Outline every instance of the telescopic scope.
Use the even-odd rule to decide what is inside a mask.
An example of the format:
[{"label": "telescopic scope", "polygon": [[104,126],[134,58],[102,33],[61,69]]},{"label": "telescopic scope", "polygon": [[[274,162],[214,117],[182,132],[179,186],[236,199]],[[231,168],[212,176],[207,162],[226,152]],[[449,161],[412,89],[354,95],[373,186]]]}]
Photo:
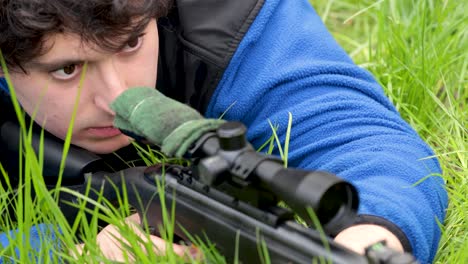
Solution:
[{"label": "telescopic scope", "polygon": [[326,233],[334,235],[354,220],[358,206],[358,194],[354,186],[333,174],[320,171],[313,171],[285,168],[282,162],[276,158],[255,151],[245,138],[246,128],[241,122],[228,122],[220,126],[212,136],[202,137],[190,153],[201,158],[198,166],[203,172],[198,173],[201,181],[211,186],[220,181],[219,177],[226,178],[226,170],[231,176],[231,180],[235,182],[258,182],[278,198],[286,203],[292,210],[298,214],[309,224],[313,224],[313,216],[317,218]]}]

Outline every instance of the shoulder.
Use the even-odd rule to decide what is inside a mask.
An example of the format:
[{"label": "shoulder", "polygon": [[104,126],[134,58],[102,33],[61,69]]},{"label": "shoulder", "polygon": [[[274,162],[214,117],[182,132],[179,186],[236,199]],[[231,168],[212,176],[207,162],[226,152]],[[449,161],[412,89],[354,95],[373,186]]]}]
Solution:
[{"label": "shoulder", "polygon": [[225,70],[253,22],[269,1],[261,0],[238,0],[234,1],[224,0],[216,1],[190,0],[178,0],[175,8],[167,17],[159,19],[160,53],[158,72],[158,89],[166,95],[172,98],[190,105],[201,112],[205,111],[213,93],[217,86]]}]

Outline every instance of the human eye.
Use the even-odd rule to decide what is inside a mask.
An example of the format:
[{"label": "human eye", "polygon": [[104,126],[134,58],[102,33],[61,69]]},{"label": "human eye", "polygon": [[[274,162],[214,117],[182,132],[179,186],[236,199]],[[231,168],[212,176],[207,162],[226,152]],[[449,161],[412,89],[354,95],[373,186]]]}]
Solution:
[{"label": "human eye", "polygon": [[144,34],[140,34],[140,35],[130,38],[122,49],[121,52],[124,53],[130,53],[139,49],[141,46],[143,42],[143,38]]},{"label": "human eye", "polygon": [[81,72],[82,65],[80,64],[70,64],[55,70],[51,71],[50,74],[55,78],[61,80],[71,80]]}]

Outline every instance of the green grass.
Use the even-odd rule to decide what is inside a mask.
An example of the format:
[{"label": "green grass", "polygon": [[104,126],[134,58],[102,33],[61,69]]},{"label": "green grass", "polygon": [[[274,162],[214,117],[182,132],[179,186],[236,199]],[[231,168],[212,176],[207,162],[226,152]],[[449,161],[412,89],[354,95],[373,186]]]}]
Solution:
[{"label": "green grass", "polygon": [[[337,40],[358,64],[372,72],[403,116],[434,149],[444,171],[443,176],[447,183],[450,200],[446,222],[440,225],[443,233],[435,263],[468,263],[468,195],[468,152],[468,76],[468,39],[467,26],[468,18],[464,11],[468,9],[468,1],[428,0],[313,0],[313,4]],[[11,256],[13,263],[30,263],[33,256],[44,262],[57,262],[59,257],[71,261],[68,252],[63,253],[63,249],[73,250],[78,241],[72,234],[80,231],[86,244],[87,255],[79,258],[76,262],[83,263],[111,262],[102,257],[96,242],[96,235],[100,229],[99,219],[115,224],[130,244],[136,245],[142,241],[121,219],[130,214],[125,195],[119,197],[122,206],[116,208],[106,200],[98,200],[98,210],[91,219],[86,219],[83,213],[79,214],[75,223],[69,225],[56,204],[56,192],[47,190],[37,173],[42,167],[41,155],[36,155],[30,146],[30,136],[26,132],[22,138],[24,156],[18,157],[24,168],[22,172],[23,177],[17,192],[6,186],[0,190],[0,208],[1,212],[0,231],[18,229],[20,234],[11,239],[11,246],[0,249],[0,256]],[[50,223],[42,236],[43,241],[53,232],[61,241],[60,246],[53,242],[43,243],[40,252],[35,252],[28,242],[30,227],[39,223]],[[149,249],[147,254],[137,246],[128,250],[138,259],[138,263],[152,263],[156,262],[173,263],[182,261],[174,254],[169,252],[165,257],[158,256]],[[167,216],[164,234],[170,238],[173,219]],[[84,202],[92,202],[81,196],[78,205],[85,209]],[[222,257],[210,251],[214,260],[221,261]],[[29,124],[23,123],[23,131],[29,131]],[[15,247],[21,248],[18,258],[14,251]],[[9,205],[15,205],[15,211],[8,212]],[[273,137],[270,144],[265,144],[270,150],[274,144]],[[0,163],[0,174],[5,176],[5,172]],[[156,157],[149,152],[149,161]],[[283,153],[286,157],[288,150],[286,145]],[[37,193],[32,199],[31,190]],[[18,219],[10,218],[13,212]],[[51,249],[55,254],[47,254]]]},{"label": "green grass", "polygon": [[468,172],[468,16],[466,12],[468,5],[468,1],[433,0],[389,0],[385,1],[363,0],[313,0],[312,2],[337,40],[353,58],[355,62],[371,71],[381,84],[402,115],[434,149],[444,171],[443,176],[447,183],[450,201],[445,223],[442,227],[443,235],[435,263],[468,263],[468,255]]}]

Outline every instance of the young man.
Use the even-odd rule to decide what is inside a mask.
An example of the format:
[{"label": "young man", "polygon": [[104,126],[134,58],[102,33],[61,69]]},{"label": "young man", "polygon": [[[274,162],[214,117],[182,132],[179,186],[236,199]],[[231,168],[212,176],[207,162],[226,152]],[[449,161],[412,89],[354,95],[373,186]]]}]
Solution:
[{"label": "young man", "polygon": [[[333,39],[307,1],[253,0],[231,1],[177,1],[173,10],[167,1],[135,1],[9,0],[1,6],[0,47],[7,63],[19,102],[29,115],[36,111],[35,121],[56,137],[64,139],[70,121],[84,63],[88,66],[79,102],[72,138],[72,144],[99,154],[111,153],[129,144],[130,139],[112,126],[114,114],[108,106],[121,92],[136,86],[155,87],[170,97],[189,104],[209,117],[240,121],[248,126],[248,140],[258,147],[272,135],[268,120],[279,125],[279,137],[284,139],[289,111],[294,119],[290,143],[289,166],[332,172],[351,182],[358,188],[360,197],[359,221],[339,233],[335,240],[359,252],[372,243],[385,238],[394,249],[412,251],[421,262],[431,262],[436,252],[440,235],[437,223],[443,221],[447,198],[441,177],[426,177],[441,172],[436,159],[421,159],[433,156],[433,152],[401,118],[371,75],[355,65]],[[161,16],[170,10],[169,16]],[[5,98],[7,89],[3,86]]]}]

